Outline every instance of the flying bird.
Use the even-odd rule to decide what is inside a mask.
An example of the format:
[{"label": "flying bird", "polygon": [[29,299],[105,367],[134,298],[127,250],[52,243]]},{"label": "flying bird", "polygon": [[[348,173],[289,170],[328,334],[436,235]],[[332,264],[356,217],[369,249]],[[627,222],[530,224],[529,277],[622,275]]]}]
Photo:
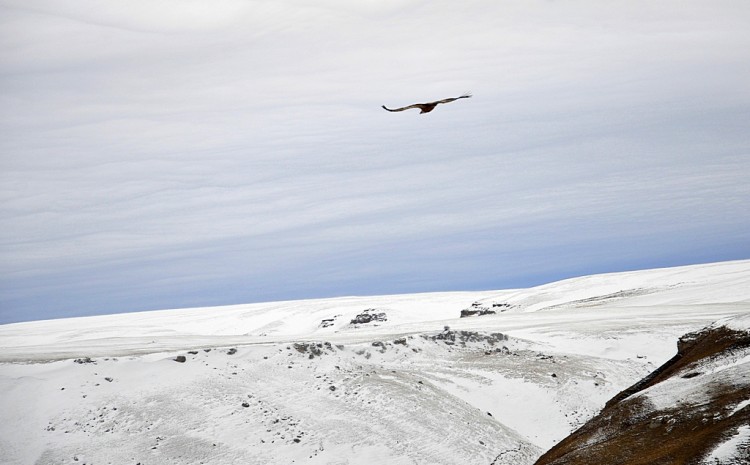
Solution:
[{"label": "flying bird", "polygon": [[473,96],[469,93],[453,98],[449,98],[432,102],[426,103],[420,103],[414,104],[399,108],[393,109],[388,108],[384,105],[381,107],[386,110],[392,112],[396,112],[403,111],[408,109],[417,108],[421,110],[419,114],[427,113],[431,112],[438,104],[449,103],[459,99],[466,98],[470,98]]}]

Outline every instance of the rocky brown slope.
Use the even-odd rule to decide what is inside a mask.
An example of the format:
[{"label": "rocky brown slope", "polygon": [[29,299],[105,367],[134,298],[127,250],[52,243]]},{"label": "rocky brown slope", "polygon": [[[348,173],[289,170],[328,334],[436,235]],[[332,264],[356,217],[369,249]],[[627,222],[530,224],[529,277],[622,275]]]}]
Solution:
[{"label": "rocky brown slope", "polygon": [[[739,324],[715,325],[699,332],[685,335],[678,341],[678,352],[673,358],[642,380],[611,399],[599,414],[547,452],[537,461],[535,465],[644,465],[648,464],[683,465],[716,464],[729,465],[750,464],[750,436],[747,431],[750,420],[750,336],[746,317]],[[713,452],[724,443],[721,455]]]}]

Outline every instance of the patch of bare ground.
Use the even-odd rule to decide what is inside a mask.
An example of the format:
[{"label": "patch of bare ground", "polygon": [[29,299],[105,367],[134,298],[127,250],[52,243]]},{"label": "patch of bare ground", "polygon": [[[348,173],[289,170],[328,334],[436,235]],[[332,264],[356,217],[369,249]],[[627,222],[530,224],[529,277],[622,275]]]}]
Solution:
[{"label": "patch of bare ground", "polygon": [[[747,357],[750,353],[750,332],[731,329],[723,326],[685,335],[678,341],[678,354],[645,378],[612,398],[599,414],[539,458],[535,465],[699,465],[711,451],[734,435],[741,426],[750,424],[750,406],[741,404],[750,398],[750,371]],[[725,463],[746,463],[747,456],[729,460]]]}]

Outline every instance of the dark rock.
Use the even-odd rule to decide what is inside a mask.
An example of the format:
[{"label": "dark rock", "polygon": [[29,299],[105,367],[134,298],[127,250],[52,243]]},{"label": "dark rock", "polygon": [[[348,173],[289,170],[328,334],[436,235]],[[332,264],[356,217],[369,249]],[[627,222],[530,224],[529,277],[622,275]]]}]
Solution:
[{"label": "dark rock", "polygon": [[[470,307],[461,311],[461,318],[467,318],[465,317],[475,316],[494,315],[497,311],[491,309],[481,302],[474,302]],[[499,304],[492,304],[493,309],[501,308],[503,312],[512,307],[508,304],[503,303]]]},{"label": "dark rock", "polygon": [[227,355],[233,355],[237,353],[237,349],[235,348],[231,348],[227,351]]},{"label": "dark rock", "polygon": [[334,352],[333,347],[330,342],[324,342],[312,343],[303,342],[299,343],[294,343],[292,347],[298,352],[304,354],[309,354],[308,358],[312,359],[316,357],[322,356],[326,352]]},{"label": "dark rock", "polygon": [[325,319],[321,320],[319,327],[324,328],[334,326],[335,322],[335,318],[328,318],[330,319]]},{"label": "dark rock", "polygon": [[113,378],[109,377],[105,377],[105,379],[106,381],[111,383],[112,381],[113,383]]},{"label": "dark rock", "polygon": [[474,302],[470,307],[470,308],[462,310],[460,316],[462,318],[474,316],[481,316],[495,314],[497,309],[503,312],[513,307],[509,304],[505,303],[493,303],[491,307],[489,307],[484,304],[480,302]]},{"label": "dark rock", "polygon": [[437,342],[439,341],[449,345],[459,344],[463,347],[468,343],[487,343],[491,345],[494,345],[502,341],[508,340],[508,336],[501,333],[481,333],[469,331],[453,331],[449,329],[435,335],[422,335],[423,338]]},{"label": "dark rock", "polygon": [[491,350],[489,350],[485,351],[485,355],[500,354],[507,355],[511,353],[507,346],[503,346],[501,347],[497,347]]},{"label": "dark rock", "polygon": [[74,360],[74,363],[81,364],[97,363],[94,360],[89,357],[84,357],[86,358],[79,358]]},{"label": "dark rock", "polygon": [[350,324],[367,324],[373,322],[382,322],[387,321],[387,317],[386,313],[382,312],[378,312],[377,309],[371,309],[373,308],[365,310],[350,321]]},{"label": "dark rock", "polygon": [[175,357],[173,360],[180,363],[185,363],[186,361],[186,357],[182,355]]},{"label": "dark rock", "polygon": [[495,308],[502,308],[506,310],[501,310],[502,312],[513,307],[510,304],[506,303],[493,303],[492,307]]},{"label": "dark rock", "polygon": [[387,347],[385,343],[380,341],[374,341],[376,342],[372,342],[371,346],[379,348],[381,353],[386,351],[387,349]]},{"label": "dark rock", "polygon": [[188,351],[188,354],[195,355],[199,354],[198,353],[198,351]]},{"label": "dark rock", "polygon": [[460,312],[460,317],[463,318],[474,316],[481,316],[493,314],[496,314],[496,311],[487,309],[465,309]]}]

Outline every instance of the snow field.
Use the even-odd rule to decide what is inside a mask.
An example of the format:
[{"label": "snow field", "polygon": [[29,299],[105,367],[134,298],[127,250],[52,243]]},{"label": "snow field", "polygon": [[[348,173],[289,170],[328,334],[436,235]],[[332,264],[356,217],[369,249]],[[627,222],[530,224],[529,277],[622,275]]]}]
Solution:
[{"label": "snow field", "polygon": [[[167,311],[0,325],[0,456],[6,464],[176,464],[453,464],[458,463],[531,464],[548,448],[596,414],[606,401],[675,355],[677,338],[720,320],[741,328],[750,327],[750,261],[579,278],[525,290],[348,298]],[[704,368],[730,377],[747,375],[747,360],[741,357],[729,365]],[[497,312],[478,317],[458,318],[462,309],[483,307]],[[383,313],[383,319],[354,324],[357,315]],[[647,393],[651,402],[670,401],[655,388]]]}]

